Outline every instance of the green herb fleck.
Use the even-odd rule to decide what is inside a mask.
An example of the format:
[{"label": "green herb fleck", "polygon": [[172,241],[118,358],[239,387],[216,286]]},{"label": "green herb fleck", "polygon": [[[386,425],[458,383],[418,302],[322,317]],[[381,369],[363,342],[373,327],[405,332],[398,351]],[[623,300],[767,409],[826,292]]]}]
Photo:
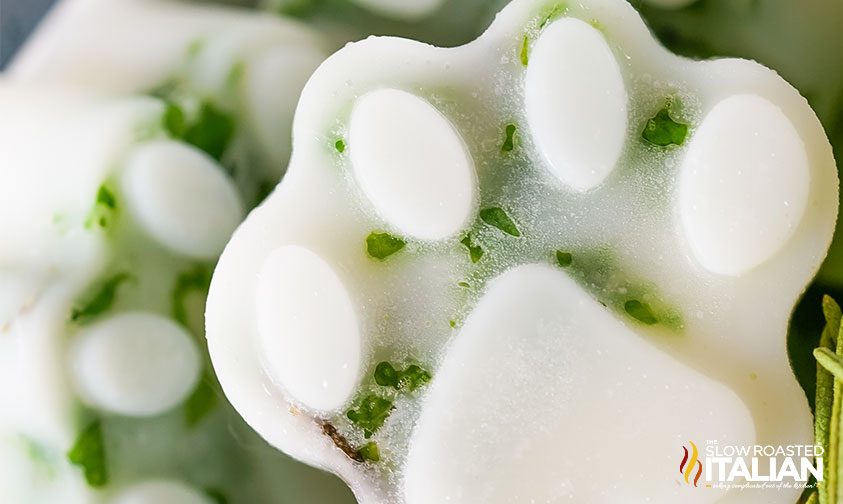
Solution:
[{"label": "green herb fleck", "polygon": [[117,209],[117,202],[114,193],[105,183],[98,188],[94,206],[87,218],[84,226],[89,229],[96,225],[102,228],[107,228],[111,223],[113,216]]},{"label": "green herb fleck", "polygon": [[384,387],[391,387],[397,390],[404,390],[410,392],[414,391],[428,383],[431,379],[430,373],[426,371],[419,366],[414,364],[409,366],[403,371],[396,369],[393,365],[388,362],[382,362],[377,365],[374,375],[377,384]]},{"label": "green herb fleck", "polygon": [[176,280],[171,296],[171,312],[174,319],[182,325],[189,328],[189,324],[188,311],[186,303],[186,298],[190,292],[197,292],[206,294],[210,285],[211,275],[210,268],[204,265],[198,264],[190,269],[179,274]]},{"label": "green herb fleck", "polygon": [[224,112],[208,102],[204,102],[201,107],[197,121],[186,128],[182,140],[202,150],[218,161],[221,159],[234,135],[235,123],[231,115]]},{"label": "green herb fleck", "polygon": [[362,459],[372,462],[376,462],[380,461],[380,452],[377,443],[373,442],[369,442],[363,446],[358,450],[358,453]]},{"label": "green herb fleck", "polygon": [[556,4],[543,18],[539,25],[539,28],[542,29],[546,27],[550,22],[555,20],[564,15],[568,8],[563,4]]},{"label": "green herb fleck", "polygon": [[498,207],[494,207],[490,208],[487,208],[480,211],[480,217],[483,222],[500,230],[507,234],[516,237],[520,237],[521,234],[514,222],[511,219],[504,210]]},{"label": "green herb fleck", "polygon": [[346,145],[344,141],[345,140],[340,139],[335,142],[335,148],[339,153],[343,153],[346,149]]},{"label": "green herb fleck", "polygon": [[523,66],[528,66],[529,60],[529,53],[530,39],[528,35],[525,35],[522,42],[520,50],[520,60]]},{"label": "green herb fleck", "polygon": [[628,315],[641,322],[647,325],[653,325],[658,323],[659,321],[648,304],[637,300],[629,300],[624,305],[624,309]]},{"label": "green herb fleck", "polygon": [[573,257],[571,253],[559,250],[557,250],[555,255],[556,255],[557,264],[561,267],[565,268],[571,265],[573,261]]},{"label": "green herb fleck", "polygon": [[81,432],[67,456],[71,464],[81,467],[88,485],[95,487],[102,487],[108,483],[108,472],[106,466],[106,461],[103,435],[100,421],[96,420]]},{"label": "green herb fleck", "polygon": [[373,232],[366,238],[367,251],[370,256],[376,259],[383,260],[392,255],[398,252],[404,248],[406,244],[404,240],[387,233],[381,233]]},{"label": "green herb fleck", "polygon": [[200,381],[192,393],[185,402],[184,416],[187,427],[195,427],[214,410],[218,402],[216,390],[213,388],[211,376],[205,376]]},{"label": "green herb fleck", "polygon": [[462,281],[461,281],[457,283],[458,286],[467,289],[471,287],[471,286],[468,282]]},{"label": "green herb fleck", "polygon": [[388,399],[374,395],[366,395],[360,402],[357,408],[349,410],[346,414],[347,418],[354,424],[363,430],[365,438],[370,438],[376,431],[382,427],[394,408],[393,402]]},{"label": "green herb fleck", "polygon": [[449,325],[452,329],[457,327],[456,326],[457,324],[455,320],[450,320],[449,323]]},{"label": "green herb fleck", "polygon": [[118,288],[124,283],[130,280],[131,276],[126,273],[118,273],[104,281],[97,289],[95,295],[80,306],[74,307],[71,313],[71,320],[75,322],[80,322],[92,318],[101,314],[111,308],[116,298]]},{"label": "green herb fleck", "polygon": [[682,145],[686,138],[688,131],[688,125],[677,122],[672,119],[670,113],[671,104],[668,104],[653,117],[648,120],[642,134],[644,140],[654,145],[663,147],[671,145]]},{"label": "green herb fleck", "polygon": [[501,151],[505,153],[510,152],[514,149],[515,145],[515,134],[517,130],[517,126],[514,124],[508,124],[505,128],[505,139],[503,145],[502,143]]},{"label": "green herb fleck", "polygon": [[470,234],[468,234],[459,242],[463,245],[468,249],[470,258],[472,263],[476,263],[483,257],[484,253],[483,248],[479,245],[477,245],[472,242]]},{"label": "green herb fleck", "polygon": [[165,129],[171,137],[178,139],[182,138],[185,133],[187,128],[185,115],[183,109],[177,104],[171,101],[167,101],[163,119],[163,124]]}]

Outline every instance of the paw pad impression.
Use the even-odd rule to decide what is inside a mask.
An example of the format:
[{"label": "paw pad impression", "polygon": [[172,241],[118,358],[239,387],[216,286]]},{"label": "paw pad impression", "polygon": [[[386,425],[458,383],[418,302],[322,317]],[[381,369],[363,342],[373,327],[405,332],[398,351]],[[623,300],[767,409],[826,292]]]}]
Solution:
[{"label": "paw pad impression", "polygon": [[[322,65],[305,89],[297,113],[293,159],[285,181],[239,228],[223,255],[213,281],[207,311],[208,345],[223,388],[237,410],[269,442],[295,457],[343,476],[361,502],[548,502],[560,499],[713,502],[724,497],[722,489],[695,493],[675,482],[676,456],[688,439],[713,439],[726,444],[806,444],[812,440],[811,416],[804,395],[790,372],[785,346],[786,325],[792,306],[824,257],[836,220],[837,178],[830,147],[816,117],[798,93],[768,69],[744,60],[693,61],[673,56],[656,43],[632,8],[621,0],[557,3],[517,0],[504,10],[483,37],[461,48],[442,49],[395,38],[372,38],[346,47]],[[769,501],[794,501],[799,489],[758,496]]]}]

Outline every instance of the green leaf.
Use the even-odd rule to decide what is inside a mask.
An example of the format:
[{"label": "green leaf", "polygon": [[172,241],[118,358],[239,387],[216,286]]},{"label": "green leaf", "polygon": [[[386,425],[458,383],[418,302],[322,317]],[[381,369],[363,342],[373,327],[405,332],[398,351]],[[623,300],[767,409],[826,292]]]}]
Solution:
[{"label": "green leaf", "polygon": [[406,244],[404,240],[387,233],[381,233],[373,232],[366,238],[367,251],[370,256],[377,259],[382,260],[398,252],[404,248]]},{"label": "green leaf", "polygon": [[186,299],[190,292],[197,292],[206,295],[210,285],[211,277],[211,271],[209,267],[201,264],[197,264],[190,269],[179,274],[177,278],[171,294],[171,312],[174,319],[185,327],[189,328],[189,320]]},{"label": "green leaf", "polygon": [[346,149],[346,145],[344,141],[345,140],[340,139],[335,142],[335,148],[339,153],[343,153]]},{"label": "green leaf", "polygon": [[185,115],[183,109],[177,104],[171,101],[167,101],[163,119],[163,125],[168,134],[174,138],[178,139],[182,138],[185,133],[187,128]]},{"label": "green leaf", "polygon": [[[834,479],[831,474],[832,467],[839,465],[832,459],[831,436],[837,386],[836,381],[831,373],[818,361],[815,406],[815,443],[823,447],[825,455],[824,478],[819,484],[819,500],[824,504],[835,501],[829,501],[827,487],[829,480]],[[824,296],[822,302],[823,312],[826,322],[821,334],[818,350],[823,350],[830,353],[838,348],[838,336],[840,332],[843,313],[839,305],[830,296]]]},{"label": "green leaf", "polygon": [[483,248],[479,245],[477,245],[472,242],[470,234],[468,234],[459,242],[463,245],[468,249],[470,258],[472,263],[476,263],[483,257],[484,253]]},{"label": "green leaf", "polygon": [[182,138],[186,142],[202,150],[215,159],[220,161],[234,135],[235,123],[231,115],[224,112],[208,102],[204,102],[201,106],[198,119],[186,129]]},{"label": "green leaf", "polygon": [[79,435],[67,456],[71,464],[81,467],[88,485],[95,487],[101,487],[107,484],[108,480],[105,452],[101,423],[98,419],[85,428]]},{"label": "green leaf", "polygon": [[818,348],[814,350],[813,354],[819,364],[835,378],[838,380],[843,380],[843,359],[835,353],[826,348]]},{"label": "green leaf", "polygon": [[105,184],[102,184],[98,189],[94,206],[85,221],[85,227],[89,229],[95,226],[105,229],[110,225],[117,210],[117,201],[113,191]]},{"label": "green leaf", "polygon": [[393,402],[388,399],[374,395],[368,395],[363,398],[356,409],[349,410],[346,414],[347,418],[355,425],[363,429],[365,438],[369,438],[382,427],[394,408]]},{"label": "green leaf", "polygon": [[200,424],[214,409],[218,403],[217,393],[212,384],[212,377],[206,376],[201,379],[192,393],[185,402],[184,413],[185,422],[188,427],[194,427]]},{"label": "green leaf", "polygon": [[525,35],[522,42],[519,55],[520,61],[524,67],[527,67],[529,62],[529,53],[530,39],[528,35]]},{"label": "green leaf", "polygon": [[629,316],[647,325],[653,325],[658,323],[659,321],[648,304],[637,300],[629,300],[624,305],[624,309]]},{"label": "green leaf", "polygon": [[571,265],[573,261],[573,257],[571,253],[562,251],[557,249],[556,256],[557,264],[561,267],[565,268]]},{"label": "green leaf", "polygon": [[362,459],[373,462],[377,462],[380,461],[380,452],[377,443],[373,442],[369,442],[359,449],[358,453]]},{"label": "green leaf", "polygon": [[521,234],[517,227],[504,210],[498,207],[493,207],[491,208],[487,208],[480,211],[480,217],[483,222],[500,230],[507,234],[516,237],[520,237]]},{"label": "green leaf", "polygon": [[688,131],[688,126],[673,120],[670,115],[670,104],[659,111],[655,116],[648,120],[642,134],[644,140],[656,146],[682,145],[686,138]]},{"label": "green leaf", "polygon": [[80,306],[74,307],[71,313],[71,320],[75,322],[81,322],[102,314],[111,308],[115,301],[119,287],[131,278],[127,273],[118,273],[104,281],[97,289],[94,295]]},{"label": "green leaf", "polygon": [[517,126],[514,124],[508,124],[505,128],[505,139],[503,145],[502,143],[501,151],[505,153],[513,151],[515,146],[515,134],[517,130]]}]

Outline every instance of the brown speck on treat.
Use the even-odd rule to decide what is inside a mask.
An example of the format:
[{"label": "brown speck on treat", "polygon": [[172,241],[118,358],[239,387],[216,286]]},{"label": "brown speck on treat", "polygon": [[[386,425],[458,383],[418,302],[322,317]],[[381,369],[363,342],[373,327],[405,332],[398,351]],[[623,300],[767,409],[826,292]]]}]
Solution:
[{"label": "brown speck on treat", "polygon": [[338,431],[333,425],[325,421],[321,423],[323,433],[333,441],[334,445],[338,448],[350,459],[356,462],[362,463],[364,460],[362,456],[353,448],[345,437],[341,434]]}]

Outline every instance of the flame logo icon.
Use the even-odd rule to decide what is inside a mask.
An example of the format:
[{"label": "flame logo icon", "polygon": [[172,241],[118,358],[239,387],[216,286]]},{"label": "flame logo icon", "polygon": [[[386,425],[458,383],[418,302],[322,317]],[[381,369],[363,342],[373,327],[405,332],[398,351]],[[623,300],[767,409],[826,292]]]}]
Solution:
[{"label": "flame logo icon", "polygon": [[[690,452],[687,447],[683,446],[684,455],[679,466],[680,474],[682,474],[686,483],[689,484],[693,483],[694,487],[697,487],[702,474],[702,466],[699,457],[699,452],[697,447],[693,442],[689,441],[692,448]],[[692,483],[691,480],[691,476],[695,473]]]}]

